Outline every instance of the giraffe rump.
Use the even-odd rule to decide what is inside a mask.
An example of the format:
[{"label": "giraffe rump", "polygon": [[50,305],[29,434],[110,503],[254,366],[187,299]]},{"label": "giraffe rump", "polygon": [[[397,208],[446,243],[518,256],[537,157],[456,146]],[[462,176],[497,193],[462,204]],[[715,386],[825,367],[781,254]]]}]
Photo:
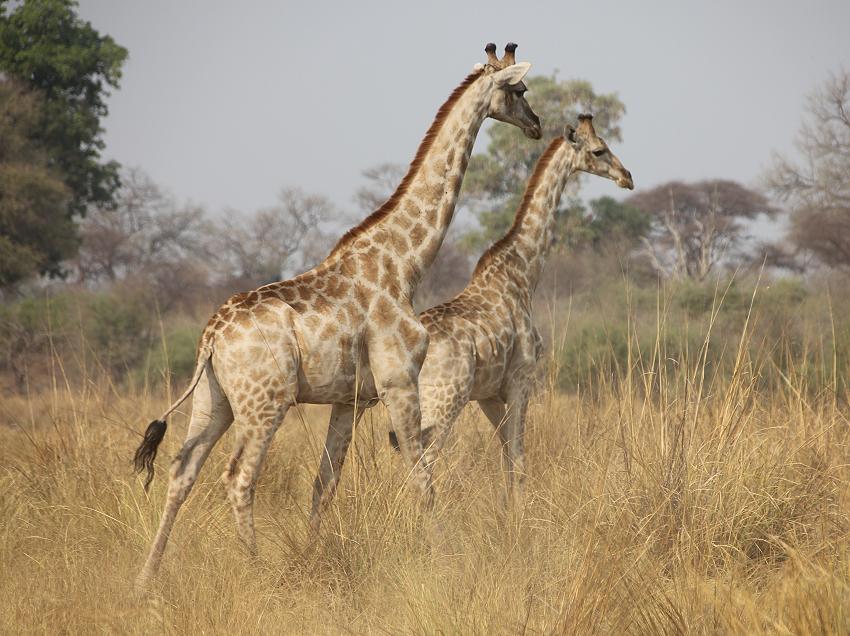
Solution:
[{"label": "giraffe rump", "polygon": [[163,420],[154,420],[149,424],[144,435],[143,440],[135,452],[133,461],[136,474],[146,471],[146,475],[144,485],[144,489],[147,491],[154,475],[154,461],[157,454],[157,450],[165,435],[167,428],[167,423]]}]

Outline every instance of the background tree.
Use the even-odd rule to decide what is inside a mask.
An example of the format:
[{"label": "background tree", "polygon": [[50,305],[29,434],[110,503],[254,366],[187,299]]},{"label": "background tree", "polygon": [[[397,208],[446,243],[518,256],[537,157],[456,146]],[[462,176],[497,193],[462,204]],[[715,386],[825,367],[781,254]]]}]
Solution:
[{"label": "background tree", "polygon": [[332,245],[330,240],[321,230],[320,223],[331,218],[333,207],[332,203],[322,195],[307,194],[296,188],[281,190],[278,205],[260,210],[248,218],[237,215],[227,215],[216,228],[215,257],[221,270],[232,278],[231,285],[247,288],[280,280],[285,274],[296,274],[301,270],[312,266],[329,252]]},{"label": "background tree", "polygon": [[75,252],[77,245],[73,223],[64,212],[69,193],[62,180],[51,170],[47,152],[30,136],[41,116],[39,100],[19,84],[8,79],[0,79],[0,292],[8,292],[19,283],[37,272],[47,271]]},{"label": "background tree", "polygon": [[[823,86],[808,97],[804,122],[797,137],[796,146],[803,159],[798,163],[777,155],[771,168],[765,176],[766,185],[773,195],[790,205],[791,221],[787,237],[792,252],[806,251],[814,255],[817,260],[829,266],[850,267],[850,73],[842,71],[828,78]],[[787,258],[789,250],[773,247]]]},{"label": "background tree", "polygon": [[[464,238],[464,244],[478,251],[503,235],[512,222],[525,186],[538,159],[554,136],[562,134],[566,123],[575,122],[580,112],[591,112],[594,116],[594,125],[601,136],[611,143],[621,140],[619,122],[625,112],[625,106],[615,94],[599,95],[595,93],[590,83],[582,80],[558,80],[556,75],[534,77],[528,80],[528,99],[544,124],[543,141],[528,140],[516,127],[494,125],[487,130],[490,141],[485,152],[472,156],[463,186],[462,201],[477,217],[482,230],[469,233]],[[576,194],[580,179],[575,177],[570,184],[560,211],[566,213],[570,194]]]},{"label": "background tree", "polygon": [[735,182],[726,180],[707,180],[694,183],[670,182],[629,197],[626,203],[648,214],[652,220],[652,234],[642,239],[646,254],[659,275],[677,279],[688,278],[701,281],[707,278],[723,260],[731,257],[744,238],[746,222],[754,219],[761,214],[774,215],[776,211],[762,195]]},{"label": "background tree", "polygon": [[81,282],[113,284],[118,281],[132,279],[151,287],[163,305],[167,307],[194,287],[207,285],[209,272],[205,265],[213,248],[209,244],[209,224],[201,208],[189,205],[179,206],[170,195],[164,192],[141,170],[125,170],[114,204],[92,206],[86,217],[79,221],[80,249],[71,264]]},{"label": "background tree", "polygon": [[[84,214],[88,205],[110,203],[118,186],[118,165],[114,162],[102,162],[100,155],[103,148],[101,121],[108,113],[106,99],[109,87],[117,88],[127,51],[108,36],[102,36],[87,22],[76,16],[76,2],[69,0],[26,0],[16,3],[0,0],[0,71],[26,84],[44,100],[30,134],[46,151],[51,166],[70,189],[67,208],[69,217]],[[58,271],[58,261],[46,263],[54,274]]]},{"label": "background tree", "polygon": [[604,252],[615,247],[619,251],[632,249],[650,232],[651,224],[649,214],[607,195],[589,201],[586,206],[578,197],[572,197],[562,206],[559,218],[558,243],[563,246],[573,248],[589,247],[598,252]]}]

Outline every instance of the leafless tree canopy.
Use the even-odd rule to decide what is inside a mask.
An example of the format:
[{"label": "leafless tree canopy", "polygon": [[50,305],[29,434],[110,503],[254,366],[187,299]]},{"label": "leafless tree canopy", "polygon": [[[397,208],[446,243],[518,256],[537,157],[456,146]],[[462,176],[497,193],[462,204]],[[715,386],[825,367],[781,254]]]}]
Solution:
[{"label": "leafless tree canopy", "polygon": [[695,183],[671,182],[633,196],[626,200],[628,204],[649,214],[652,218],[653,230],[650,236],[643,239],[645,253],[659,274],[666,277],[703,280],[717,270],[719,264],[729,257],[744,237],[744,222],[763,214],[773,215],[776,211],[762,195],[735,182],[724,180],[707,180]]},{"label": "leafless tree canopy", "polygon": [[297,189],[285,189],[280,193],[278,204],[249,215],[232,212],[220,220],[212,220],[201,207],[189,205],[180,206],[138,169],[125,172],[116,205],[93,208],[80,222],[81,249],[73,264],[79,280],[85,283],[113,282],[129,278],[140,279],[153,286],[164,304],[185,294],[187,290],[217,285],[224,291],[254,287],[311,266],[330,250],[330,240],[321,232],[320,223],[330,216],[333,205],[320,195],[309,195]]},{"label": "leafless tree canopy", "polygon": [[365,215],[375,210],[389,198],[403,178],[406,170],[403,165],[387,162],[368,168],[362,172],[363,177],[367,180],[367,184],[358,189],[354,197],[360,211]]},{"label": "leafless tree canopy", "polygon": [[765,179],[768,188],[776,197],[788,203],[792,212],[788,241],[794,249],[812,252],[820,261],[830,266],[850,267],[850,74],[845,70],[829,78],[822,87],[810,95],[807,101],[805,120],[797,137],[796,145],[802,157],[799,164],[776,154],[774,163]]},{"label": "leafless tree canopy", "polygon": [[183,267],[186,262],[204,258],[207,254],[206,240],[208,232],[203,209],[192,205],[179,206],[140,170],[129,170],[122,176],[122,187],[117,197],[117,206],[94,207],[79,223],[79,231],[82,242],[75,264],[78,275],[82,281],[115,280],[134,274],[144,274],[167,268]]},{"label": "leafless tree canopy", "polygon": [[[216,257],[219,262],[217,269],[238,279],[251,286],[277,281],[287,274],[294,274],[315,264],[311,260],[316,258],[315,251],[323,254],[330,247],[327,239],[321,232],[320,223],[330,218],[333,208],[331,203],[325,196],[308,194],[297,188],[289,188],[281,191],[277,205],[261,210],[247,218],[231,215],[226,216],[216,230]],[[321,245],[321,249],[313,250],[317,242]]]}]

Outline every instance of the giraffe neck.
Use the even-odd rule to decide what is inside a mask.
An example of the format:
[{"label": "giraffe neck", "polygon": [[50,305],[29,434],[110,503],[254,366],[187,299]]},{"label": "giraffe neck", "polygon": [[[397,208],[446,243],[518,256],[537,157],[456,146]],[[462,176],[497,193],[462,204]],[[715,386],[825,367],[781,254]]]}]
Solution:
[{"label": "giraffe neck", "polygon": [[391,253],[401,267],[403,291],[411,295],[424,272],[434,260],[452,220],[462,182],[477,134],[487,114],[493,83],[483,75],[475,73],[465,80],[442,107],[422,142],[415,158],[401,184],[386,203],[362,223],[346,234],[328,258],[340,257],[351,251],[365,252],[375,245]]},{"label": "giraffe neck", "polygon": [[474,276],[480,276],[496,272],[507,276],[514,284],[530,294],[536,287],[552,244],[556,221],[555,213],[568,178],[574,171],[575,150],[562,136],[553,141],[538,161],[533,174],[528,183],[523,199],[512,226],[506,235],[485,252],[479,261]]}]

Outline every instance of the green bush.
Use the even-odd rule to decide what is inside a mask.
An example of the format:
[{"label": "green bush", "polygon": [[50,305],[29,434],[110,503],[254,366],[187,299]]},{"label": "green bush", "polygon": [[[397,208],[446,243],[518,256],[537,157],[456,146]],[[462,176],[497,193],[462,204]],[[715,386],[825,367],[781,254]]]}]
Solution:
[{"label": "green bush", "polygon": [[682,308],[690,318],[700,317],[710,313],[714,309],[721,313],[728,313],[741,310],[746,307],[750,297],[742,293],[738,285],[733,282],[729,284],[714,282],[704,282],[682,281],[672,286],[672,293],[678,307]]},{"label": "green bush", "polygon": [[155,309],[144,294],[126,290],[115,290],[111,292],[93,296],[89,302],[86,336],[90,346],[102,365],[116,378],[120,378],[123,374],[137,366],[145,359],[156,333],[156,316]]},{"label": "green bush", "polygon": [[176,326],[165,333],[165,342],[155,342],[149,352],[145,371],[151,379],[155,381],[159,378],[168,377],[177,385],[182,384],[190,379],[195,367],[197,356],[197,347],[202,329],[199,325]]}]

